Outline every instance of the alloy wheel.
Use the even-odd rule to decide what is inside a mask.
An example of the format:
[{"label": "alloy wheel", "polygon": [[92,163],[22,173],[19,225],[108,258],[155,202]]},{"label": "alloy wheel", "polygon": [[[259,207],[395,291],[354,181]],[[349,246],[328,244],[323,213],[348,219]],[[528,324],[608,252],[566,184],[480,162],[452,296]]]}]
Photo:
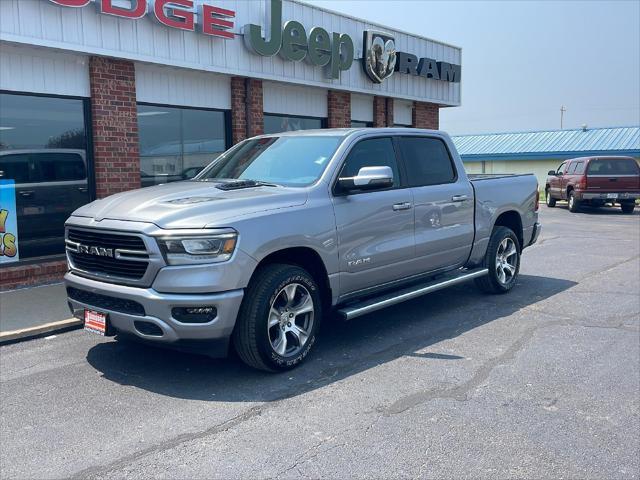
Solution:
[{"label": "alloy wheel", "polygon": [[274,351],[282,357],[296,356],[306,345],[313,327],[315,309],[312,296],[306,287],[297,283],[292,283],[282,288],[275,297],[271,304],[269,312],[268,329],[269,340]]},{"label": "alloy wheel", "polygon": [[510,238],[505,238],[499,245],[496,256],[496,271],[498,280],[501,284],[505,285],[511,282],[516,273],[518,262],[518,252],[514,241]]}]

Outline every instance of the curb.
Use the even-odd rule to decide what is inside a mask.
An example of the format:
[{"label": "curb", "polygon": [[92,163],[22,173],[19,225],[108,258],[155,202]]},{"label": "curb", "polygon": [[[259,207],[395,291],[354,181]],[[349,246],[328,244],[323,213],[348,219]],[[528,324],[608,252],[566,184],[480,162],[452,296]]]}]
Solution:
[{"label": "curb", "polygon": [[33,327],[0,333],[0,345],[15,343],[57,333],[62,333],[66,331],[77,329],[83,327],[84,321],[74,318],[53,322]]}]

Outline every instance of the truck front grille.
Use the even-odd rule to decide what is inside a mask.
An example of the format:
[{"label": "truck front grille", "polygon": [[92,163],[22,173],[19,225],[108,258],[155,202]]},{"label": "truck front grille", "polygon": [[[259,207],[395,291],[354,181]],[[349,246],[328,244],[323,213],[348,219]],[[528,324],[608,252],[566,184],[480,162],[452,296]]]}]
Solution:
[{"label": "truck front grille", "polygon": [[93,231],[74,229],[69,229],[67,234],[66,247],[72,270],[83,272],[94,275],[115,277],[132,280],[139,280],[144,277],[149,265],[149,256],[144,242],[141,237],[130,235],[109,233],[98,230]]}]

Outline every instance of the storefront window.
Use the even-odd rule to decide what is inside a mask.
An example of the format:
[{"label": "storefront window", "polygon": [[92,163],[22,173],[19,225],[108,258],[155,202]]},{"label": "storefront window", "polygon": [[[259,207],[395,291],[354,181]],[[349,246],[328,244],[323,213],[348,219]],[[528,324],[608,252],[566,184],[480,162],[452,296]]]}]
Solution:
[{"label": "storefront window", "polygon": [[8,212],[17,216],[18,236],[18,256],[20,260],[41,256],[64,253],[64,223],[72,212],[90,200],[90,193],[88,181],[87,128],[85,122],[86,100],[80,99],[37,96],[2,93],[0,97],[0,180],[12,180],[15,185],[15,212]]},{"label": "storefront window", "polygon": [[264,114],[264,134],[272,134],[290,131],[317,129],[325,128],[325,120],[321,118],[317,118],[293,116],[269,114]]},{"label": "storefront window", "polygon": [[138,108],[138,120],[140,143],[141,169],[141,182],[143,187],[192,178],[227,148],[226,112],[219,111],[140,104]]}]

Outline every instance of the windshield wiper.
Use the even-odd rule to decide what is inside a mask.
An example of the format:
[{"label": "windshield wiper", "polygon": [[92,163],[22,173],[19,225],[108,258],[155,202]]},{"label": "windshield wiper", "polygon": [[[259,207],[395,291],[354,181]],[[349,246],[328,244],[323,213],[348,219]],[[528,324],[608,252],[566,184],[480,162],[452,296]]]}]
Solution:
[{"label": "windshield wiper", "polygon": [[[257,181],[253,180],[247,180],[243,179],[241,180],[237,180],[227,181],[215,186],[219,189],[224,191],[233,190],[263,186],[272,187],[279,187],[279,185],[266,182]],[[210,179],[211,181],[216,180],[214,179]]]}]

